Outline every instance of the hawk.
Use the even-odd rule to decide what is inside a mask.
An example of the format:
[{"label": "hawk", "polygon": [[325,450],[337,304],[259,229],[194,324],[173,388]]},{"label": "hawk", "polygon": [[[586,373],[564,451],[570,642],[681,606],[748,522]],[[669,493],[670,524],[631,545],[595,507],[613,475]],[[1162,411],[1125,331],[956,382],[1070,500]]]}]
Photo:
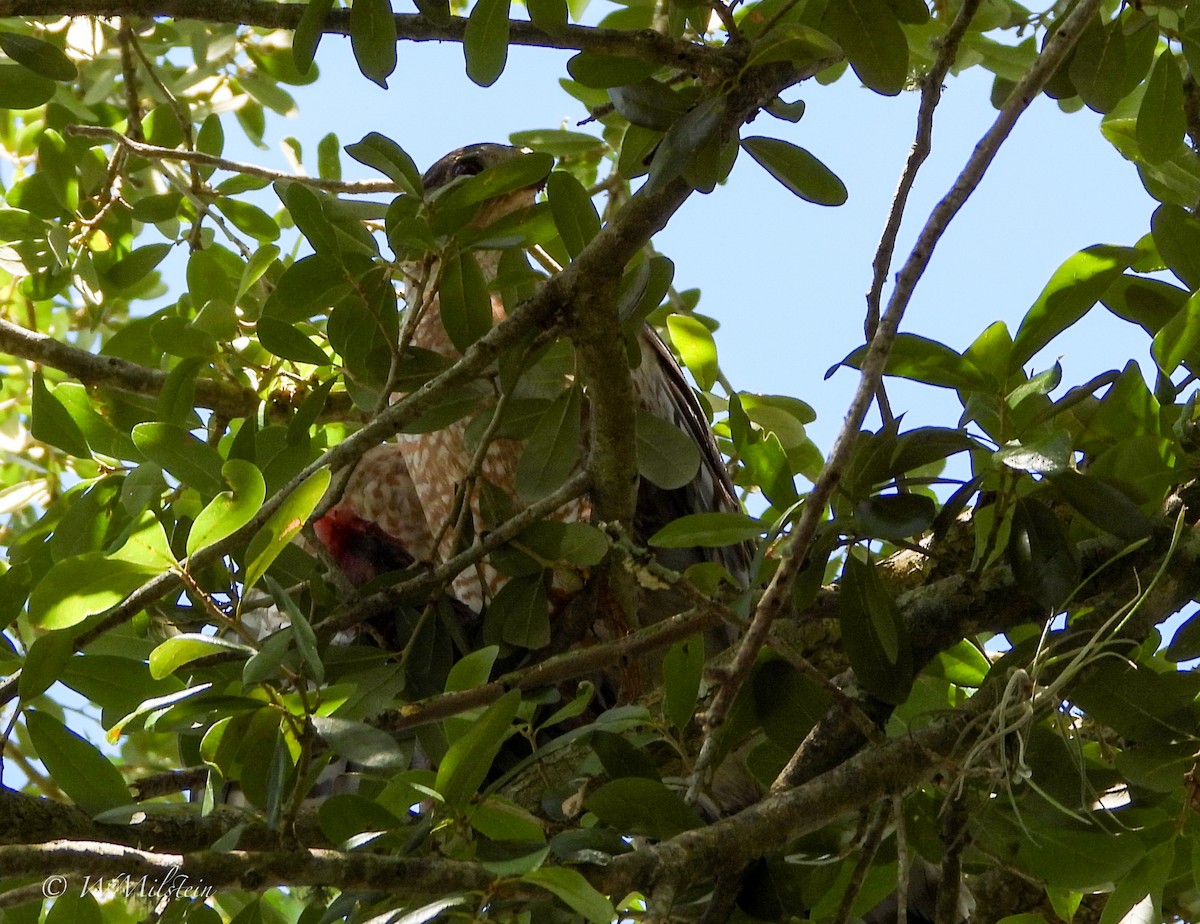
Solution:
[{"label": "hawk", "polygon": [[[365,453],[347,480],[338,501],[314,524],[315,533],[346,578],[357,586],[382,573],[412,563],[440,564],[454,553],[464,527],[469,535],[479,535],[488,528],[481,511],[479,479],[473,477],[467,420],[460,420],[428,433],[405,433]],[[639,545],[673,519],[686,514],[740,509],[733,486],[698,399],[666,346],[649,325],[639,335],[641,361],[631,374],[640,407],[675,426],[696,444],[702,464],[690,484],[666,491],[642,479],[632,533]],[[406,264],[406,299],[412,345],[453,360],[460,356],[441,321],[436,281],[440,278],[436,258]],[[469,177],[527,153],[506,145],[483,143],[460,148],[437,161],[422,177],[426,198],[461,177]],[[471,613],[483,612],[508,578],[491,562],[487,560],[455,577],[447,592]],[[518,439],[496,439],[488,445],[477,474],[520,508],[515,474],[523,446]],[[680,569],[708,559],[724,565],[743,586],[748,582],[750,550],[741,544],[720,549],[673,550],[661,559],[670,567]],[[481,228],[535,202],[541,183],[485,200],[472,224]],[[566,504],[551,516],[562,522],[588,521],[592,510],[586,495]],[[484,279],[490,284],[496,279],[501,251],[475,251]],[[502,323],[507,315],[499,295],[490,297],[494,322]],[[551,605],[561,609],[567,588],[560,588]],[[473,485],[467,497],[462,496],[463,485]]]}]

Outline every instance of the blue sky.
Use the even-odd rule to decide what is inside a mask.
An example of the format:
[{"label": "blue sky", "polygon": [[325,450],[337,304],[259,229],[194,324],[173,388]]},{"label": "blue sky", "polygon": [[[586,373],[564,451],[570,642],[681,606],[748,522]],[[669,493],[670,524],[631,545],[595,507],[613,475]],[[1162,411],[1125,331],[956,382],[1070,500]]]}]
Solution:
[{"label": "blue sky", "polygon": [[[917,93],[887,99],[864,89],[850,73],[828,88],[810,82],[786,95],[807,100],[806,116],[795,126],[761,115],[745,132],[782,137],[808,148],[839,174],[849,189],[849,202],[838,209],[815,206],[792,196],[743,153],[726,185],[689,201],[655,244],[677,263],[676,286],[702,289],[701,310],[724,322],[717,339],[724,371],[740,390],[797,395],[815,406],[820,416],[809,432],[823,450],[831,444],[856,376],[846,369],[824,382],[824,371],[861,342],[862,318],[874,249],[913,133]],[[1034,103],[936,252],[902,328],[963,348],[997,317],[1014,327],[1059,263],[1093,242],[1132,244],[1145,233],[1155,204],[1142,188],[1135,171],[1098,133],[1099,116],[1088,111],[1066,114],[1045,96]],[[270,119],[268,144],[290,134],[302,142],[307,164],[315,165],[316,142],[330,130],[346,145],[375,130],[391,136],[424,167],[451,149],[475,141],[504,141],[512,131],[574,125],[586,113],[557,84],[570,53],[518,47],[511,49],[508,68],[494,87],[484,90],[468,81],[457,44],[400,43],[398,68],[385,92],[357,74],[346,39],[327,35],[317,54],[322,79],[296,91],[298,119]],[[988,101],[990,76],[978,70],[948,81],[935,126],[933,151],[912,198],[897,254],[900,262],[933,204],[942,196],[995,114]],[[1141,332],[1097,308],[1078,331],[1052,345],[1034,363],[1040,370],[1062,355],[1065,388],[1137,356],[1146,366],[1149,343]],[[954,423],[959,407],[951,394],[899,383],[893,386],[898,410],[909,410],[908,422]],[[282,166],[274,152],[229,152]],[[342,166],[348,178],[369,174],[347,157]]]}]

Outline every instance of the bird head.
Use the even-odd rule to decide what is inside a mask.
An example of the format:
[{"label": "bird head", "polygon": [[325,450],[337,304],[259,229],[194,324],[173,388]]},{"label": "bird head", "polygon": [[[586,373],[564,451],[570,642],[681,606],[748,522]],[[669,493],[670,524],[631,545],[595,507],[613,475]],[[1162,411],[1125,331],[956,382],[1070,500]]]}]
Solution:
[{"label": "bird head", "polygon": [[533,153],[525,149],[494,143],[476,143],[457,149],[438,160],[423,174],[422,183],[426,197],[453,206],[484,203],[471,225],[483,227],[519,209],[533,205],[537,194],[543,187],[553,161],[548,155]]}]

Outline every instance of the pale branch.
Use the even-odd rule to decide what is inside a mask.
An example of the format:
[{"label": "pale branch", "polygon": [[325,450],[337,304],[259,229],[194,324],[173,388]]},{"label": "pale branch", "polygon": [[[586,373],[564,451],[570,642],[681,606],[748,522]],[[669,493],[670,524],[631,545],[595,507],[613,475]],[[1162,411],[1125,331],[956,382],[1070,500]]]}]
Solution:
[{"label": "pale branch", "polygon": [[[154,397],[160,393],[168,377],[166,373],[139,365],[117,357],[94,354],[63,343],[50,336],[24,328],[0,318],[0,352],[34,362],[66,373],[83,384],[92,387],[110,388],[134,394]],[[260,399],[251,388],[201,377],[196,380],[196,404],[231,417],[246,417],[254,413]]]},{"label": "pale branch", "polygon": [[964,0],[947,33],[941,40],[937,58],[931,68],[920,80],[921,98],[914,141],[894,195],[873,262],[873,278],[867,297],[867,312],[864,330],[867,341],[874,337],[880,317],[883,288],[892,262],[895,245],[905,213],[909,196],[922,166],[931,152],[934,115],[941,98],[944,80],[957,55],[960,44],[982,0]]},{"label": "pale branch", "polygon": [[[59,16],[138,17],[148,19],[162,17],[270,29],[295,30],[306,6],[299,3],[278,3],[267,0],[209,0],[203,4],[181,0],[0,0],[0,18],[45,18]],[[552,34],[538,28],[528,21],[513,20],[510,24],[510,44],[573,50],[645,60],[703,75],[733,76],[741,67],[740,58],[722,48],[677,39],[649,30],[633,31],[567,24]],[[398,39],[416,42],[462,42],[467,21],[465,17],[451,16],[442,24],[418,14],[394,14]],[[327,34],[349,35],[349,10],[333,10],[327,16],[322,30]]]},{"label": "pale branch", "polygon": [[767,636],[772,620],[785,609],[794,581],[802,568],[827,507],[847,467],[857,436],[880,384],[904,312],[935,247],[955,215],[981,181],[984,173],[1017,121],[1073,47],[1101,0],[1081,0],[1051,37],[1038,58],[1019,81],[992,126],[977,145],[958,179],[932,212],[898,276],[896,286],[863,361],[859,383],[823,469],[807,499],[798,522],[784,548],[780,565],[763,595],[736,654],[726,682],[722,683],[706,716],[705,736],[690,788],[693,792],[704,787],[719,753],[719,731]]},{"label": "pale branch", "polygon": [[182,162],[265,179],[275,182],[296,183],[334,193],[357,194],[396,193],[400,188],[391,180],[341,181],[310,177],[270,169],[246,162],[235,161],[194,150],[168,148],[139,141],[109,128],[85,125],[68,125],[64,132],[69,135],[111,141],[130,152],[151,160]]}]

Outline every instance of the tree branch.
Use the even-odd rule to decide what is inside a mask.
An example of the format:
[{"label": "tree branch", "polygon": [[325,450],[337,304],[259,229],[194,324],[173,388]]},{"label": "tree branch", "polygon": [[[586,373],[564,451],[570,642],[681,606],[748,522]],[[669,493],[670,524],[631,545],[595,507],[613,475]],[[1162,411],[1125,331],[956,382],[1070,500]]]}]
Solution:
[{"label": "tree branch", "polygon": [[979,182],[1016,122],[1073,47],[1101,0],[1081,0],[1051,37],[1041,54],[1016,86],[992,126],[977,145],[958,179],[932,212],[899,276],[890,301],[864,359],[859,383],[824,468],[807,499],[799,521],[787,543],[778,568],[758,606],[732,664],[727,681],[721,685],[706,716],[706,734],[691,785],[693,792],[703,787],[719,753],[718,733],[767,636],[772,620],[785,609],[794,582],[806,559],[818,526],[850,459],[852,448],[879,385],[903,314],[938,241]]},{"label": "tree branch", "polygon": [[[267,0],[210,0],[201,5],[189,0],[16,0],[0,1],[0,18],[48,18],[59,16],[141,17],[146,19],[162,17],[273,29],[295,30],[306,5],[297,3],[278,3]],[[574,50],[646,60],[704,75],[731,76],[740,68],[739,58],[722,48],[674,39],[650,30],[629,31],[568,24],[551,36],[527,21],[513,20],[510,24],[510,44]],[[394,14],[398,37],[407,41],[462,42],[467,20],[454,15],[443,25],[418,14]],[[323,29],[326,34],[349,35],[349,10],[338,10],[328,13]]]}]

